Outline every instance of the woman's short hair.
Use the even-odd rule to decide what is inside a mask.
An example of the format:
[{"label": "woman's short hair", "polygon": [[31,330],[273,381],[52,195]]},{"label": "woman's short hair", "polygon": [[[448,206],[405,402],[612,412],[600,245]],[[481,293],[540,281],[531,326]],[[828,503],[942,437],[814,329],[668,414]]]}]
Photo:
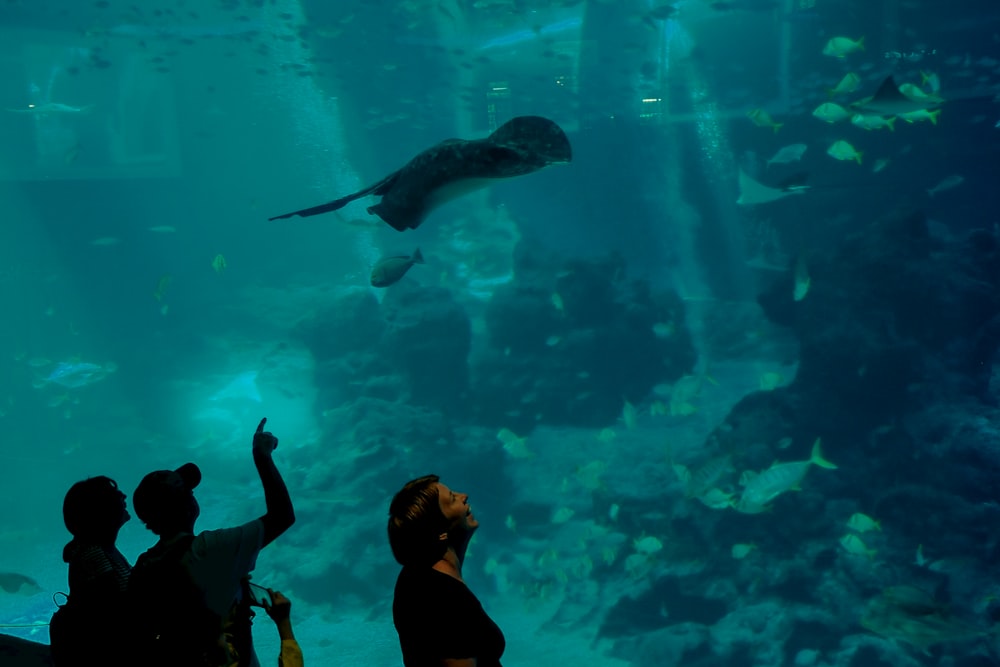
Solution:
[{"label": "woman's short hair", "polygon": [[389,543],[396,561],[402,565],[431,565],[441,559],[447,550],[447,541],[440,540],[440,535],[447,532],[449,528],[448,522],[440,507],[437,484],[439,476],[431,474],[407,482],[393,498],[389,509],[388,532]]},{"label": "woman's short hair", "polygon": [[97,476],[80,481],[72,485],[64,497],[63,512],[64,522],[68,531],[76,538],[85,540],[100,538],[121,525],[122,517],[122,495],[115,481],[105,476]]}]

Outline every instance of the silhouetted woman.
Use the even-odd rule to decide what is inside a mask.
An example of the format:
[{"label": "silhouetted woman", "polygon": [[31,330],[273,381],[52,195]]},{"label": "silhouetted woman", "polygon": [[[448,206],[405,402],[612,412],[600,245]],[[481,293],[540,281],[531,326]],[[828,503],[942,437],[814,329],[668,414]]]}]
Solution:
[{"label": "silhouetted woman", "polygon": [[462,577],[462,566],[469,541],[479,525],[472,512],[467,494],[456,493],[440,482],[437,475],[429,475],[409,482],[394,496],[389,509],[388,537],[395,559],[403,566],[396,583],[393,606],[393,615],[406,667],[498,667],[506,644],[502,632],[486,613],[476,596],[468,589]]},{"label": "silhouetted woman", "polygon": [[131,566],[115,545],[120,528],[131,518],[126,508],[126,497],[111,478],[98,476],[75,483],[66,494],[63,507],[64,523],[74,538],[63,548],[63,560],[70,565],[68,574],[70,591],[66,614],[59,620],[54,619],[51,630],[53,662],[56,667],[105,665],[114,666],[124,664],[127,629],[125,611],[127,585]]}]

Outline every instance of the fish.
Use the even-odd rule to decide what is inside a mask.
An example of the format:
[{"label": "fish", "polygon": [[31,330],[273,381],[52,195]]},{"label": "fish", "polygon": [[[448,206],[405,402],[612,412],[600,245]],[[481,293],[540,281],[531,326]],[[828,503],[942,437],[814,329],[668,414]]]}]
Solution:
[{"label": "fish", "polygon": [[918,102],[925,102],[932,106],[942,104],[945,100],[937,94],[929,94],[925,92],[917,85],[910,83],[904,83],[899,85],[899,91],[906,97]]},{"label": "fish", "polygon": [[638,410],[635,406],[623,397],[622,421],[625,425],[627,430],[634,430],[637,424]]},{"label": "fish", "polygon": [[211,265],[213,269],[217,274],[221,274],[227,267],[227,263],[226,260],[222,254],[218,254],[212,259]]},{"label": "fish", "polygon": [[937,73],[920,71],[921,79],[921,85],[926,85],[929,87],[931,94],[936,95],[940,92],[940,80]]},{"label": "fish", "polygon": [[846,37],[839,36],[830,38],[825,45],[822,54],[828,56],[842,58],[849,54],[857,51],[864,50],[864,35],[856,41]]},{"label": "fish", "polygon": [[781,147],[774,156],[767,161],[766,165],[769,166],[772,164],[784,164],[799,161],[808,148],[807,144],[799,143]]},{"label": "fish", "polygon": [[532,173],[550,165],[570,163],[572,159],[572,149],[566,134],[554,121],[538,116],[520,116],[507,121],[486,138],[476,140],[448,139],[421,152],[401,168],[362,190],[324,204],[272,217],[271,221],[297,216],[306,217],[337,210],[355,200],[368,195],[381,196],[380,202],[367,208],[368,214],[377,216],[398,231],[417,228],[434,209],[469,192],[486,187],[494,181]]},{"label": "fish", "polygon": [[828,123],[834,123],[851,117],[852,113],[840,105],[830,102],[825,102],[817,107],[812,113],[813,116]]},{"label": "fish", "polygon": [[768,509],[769,503],[785,492],[798,489],[801,482],[813,464],[828,469],[837,469],[836,465],[823,458],[821,450],[821,442],[818,437],[814,443],[809,460],[777,464],[758,474],[748,471],[744,473],[742,480],[744,487],[740,500],[733,507],[742,513],[759,513]]},{"label": "fish", "polygon": [[879,115],[874,115],[854,114],[851,118],[851,123],[857,127],[868,130],[873,130],[880,129],[884,127],[888,127],[890,131],[894,131],[894,123],[897,117],[892,117],[886,118]]},{"label": "fish", "polygon": [[776,122],[765,110],[758,108],[752,110],[747,113],[747,117],[756,125],[759,127],[763,127],[772,128],[775,133],[785,124]]},{"label": "fish", "polygon": [[868,548],[862,540],[855,534],[846,534],[841,537],[839,541],[842,547],[849,553],[853,555],[862,555],[872,559],[876,553],[876,550]]},{"label": "fish", "polygon": [[856,160],[859,165],[862,163],[863,152],[858,151],[849,143],[842,140],[838,140],[828,148],[827,154],[838,160]]},{"label": "fish", "polygon": [[809,186],[803,185],[792,185],[782,188],[774,188],[763,184],[749,177],[741,168],[738,177],[740,195],[736,202],[738,205],[749,206],[772,202],[791,195],[804,194]]},{"label": "fish", "polygon": [[960,185],[965,181],[964,177],[959,174],[954,174],[947,177],[940,182],[938,184],[927,190],[929,196],[933,197],[936,194],[956,187]]},{"label": "fish", "polygon": [[904,119],[907,123],[913,123],[928,120],[935,126],[937,123],[937,119],[941,112],[940,109],[931,110],[923,109],[912,111],[899,114],[899,117]]},{"label": "fish", "polygon": [[148,228],[148,232],[149,231],[156,233],[176,233],[176,227],[169,225],[160,225],[158,226],[153,226]]},{"label": "fish", "polygon": [[811,279],[805,258],[800,254],[796,260],[794,272],[793,300],[797,302],[803,300],[808,293],[811,285]]},{"label": "fish", "polygon": [[81,114],[88,113],[93,109],[93,105],[89,105],[82,107],[77,107],[66,104],[51,102],[40,104],[31,104],[25,109],[7,109],[7,111],[14,113],[28,113],[38,115],[61,114]]},{"label": "fish", "polygon": [[101,237],[91,241],[90,245],[101,247],[104,246],[112,246],[121,243],[121,239],[114,237]]},{"label": "fish", "polygon": [[48,385],[53,384],[72,389],[82,388],[100,381],[117,370],[117,365],[112,362],[104,364],[97,364],[89,362],[75,361],[63,361],[57,363],[47,376],[34,383],[34,388],[42,388]]},{"label": "fish", "polygon": [[166,294],[167,289],[172,281],[172,276],[169,274],[165,274],[159,278],[156,290],[153,295],[156,300],[162,301]]},{"label": "fish", "polygon": [[32,578],[22,574],[13,572],[0,572],[0,589],[10,594],[33,595],[42,592],[41,586]]},{"label": "fish", "polygon": [[411,256],[395,256],[385,258],[376,263],[371,272],[370,280],[372,287],[387,287],[399,281],[409,270],[415,264],[423,264],[424,260],[421,252],[418,247]]},{"label": "fish", "polygon": [[929,99],[917,100],[905,95],[896,83],[894,78],[891,74],[883,80],[875,95],[855,102],[849,106],[857,112],[887,116],[900,115],[912,112],[925,110],[939,104]]},{"label": "fish", "polygon": [[860,85],[860,77],[855,73],[851,72],[846,74],[836,86],[828,91],[828,95],[832,97],[836,95],[855,92]]},{"label": "fish", "polygon": [[862,513],[854,513],[849,519],[847,523],[847,527],[852,530],[861,533],[867,532],[872,530],[881,531],[880,523],[867,515]]},{"label": "fish", "polygon": [[502,428],[497,434],[497,438],[502,444],[503,448],[511,457],[520,459],[533,457],[534,453],[529,450],[526,444],[526,438],[517,436],[514,432],[506,428]]},{"label": "fish", "polygon": [[742,560],[756,548],[756,545],[752,543],[736,543],[731,548],[731,557],[737,560]]},{"label": "fish", "polygon": [[872,169],[873,173],[879,173],[887,167],[891,161],[889,158],[881,158],[876,160],[874,164]]}]

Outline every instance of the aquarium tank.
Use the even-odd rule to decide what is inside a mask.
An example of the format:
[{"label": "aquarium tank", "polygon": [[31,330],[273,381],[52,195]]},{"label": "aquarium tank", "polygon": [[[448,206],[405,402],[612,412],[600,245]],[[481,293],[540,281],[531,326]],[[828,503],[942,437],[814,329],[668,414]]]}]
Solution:
[{"label": "aquarium tank", "polygon": [[[52,616],[80,590],[71,526],[101,519],[68,490],[80,481],[108,477],[124,505],[92,551],[115,592],[113,611],[130,618],[129,570],[160,540],[139,484],[154,471],[199,508],[176,533],[193,535],[189,565],[226,529],[250,530],[250,551],[231,555],[230,579],[203,581],[198,605],[251,606],[255,661],[244,651],[238,664],[304,664],[312,666],[404,665],[403,625],[419,621],[431,659],[406,658],[406,665],[666,667],[982,667],[1000,664],[1000,167],[1000,4],[971,0],[5,0],[0,1],[0,653],[3,667],[50,666]],[[442,520],[440,560],[405,567],[438,584],[420,599],[425,618],[402,619],[402,567],[389,541],[390,503],[405,484],[431,474],[429,512]],[[130,624],[93,614],[90,639],[129,636]],[[504,640],[483,648],[472,618],[492,620]],[[268,618],[284,597],[291,601],[289,624]]]}]

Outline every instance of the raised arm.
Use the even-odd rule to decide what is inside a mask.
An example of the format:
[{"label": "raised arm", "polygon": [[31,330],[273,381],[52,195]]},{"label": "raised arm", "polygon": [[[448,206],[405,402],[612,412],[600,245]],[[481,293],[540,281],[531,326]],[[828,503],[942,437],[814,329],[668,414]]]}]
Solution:
[{"label": "raised arm", "polygon": [[294,511],[288,490],[272,458],[272,453],[277,446],[279,440],[271,433],[263,430],[267,419],[263,418],[258,426],[253,439],[253,458],[263,486],[267,511],[261,518],[264,525],[263,547],[265,546],[287,530],[295,521]]}]

